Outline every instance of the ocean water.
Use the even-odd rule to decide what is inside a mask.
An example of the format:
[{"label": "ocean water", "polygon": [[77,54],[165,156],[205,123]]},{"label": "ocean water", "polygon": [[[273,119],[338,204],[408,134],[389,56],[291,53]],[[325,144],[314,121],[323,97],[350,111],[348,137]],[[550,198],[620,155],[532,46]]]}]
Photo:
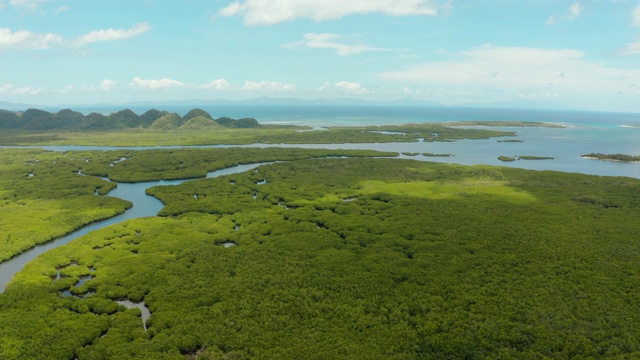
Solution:
[{"label": "ocean water", "polygon": [[[282,123],[315,126],[347,126],[397,124],[419,122],[478,121],[489,121],[493,120],[508,121],[541,121],[553,123],[591,125],[598,126],[621,125],[640,125],[640,113],[623,113],[547,110],[504,109],[454,107],[392,106],[324,106],[298,105],[294,106],[274,105],[248,105],[244,106],[234,105],[221,105],[219,106],[169,106],[159,109],[177,113],[183,115],[192,109],[198,107],[208,112],[215,118],[225,116],[233,118],[254,117],[261,123]],[[134,112],[139,113],[149,110],[149,107],[130,107]],[[121,110],[121,109],[100,109],[100,111],[107,112]]]},{"label": "ocean water", "polygon": [[[330,126],[351,126],[468,121],[534,121],[563,125],[563,128],[517,127],[491,127],[495,129],[517,132],[520,142],[498,143],[497,139],[479,140],[463,140],[450,143],[443,142],[429,143],[422,142],[379,144],[274,145],[257,144],[252,146],[256,147],[279,146],[342,149],[366,149],[417,153],[445,153],[454,155],[449,157],[402,156],[423,161],[433,161],[471,165],[480,164],[517,167],[535,170],[551,170],[611,176],[626,176],[640,178],[640,163],[627,163],[585,159],[581,155],[597,152],[609,154],[619,153],[640,156],[640,113],[624,113],[604,112],[446,107],[376,106],[286,106],[280,105],[212,106],[171,106],[157,108],[182,115],[197,107],[209,112],[214,118],[225,116],[233,118],[254,117],[262,124],[290,124],[311,126],[317,129]],[[504,162],[497,160],[500,155],[511,156],[551,156],[554,160],[521,160],[513,162]],[[97,111],[106,114],[123,108],[79,109],[85,112]],[[89,147],[48,147],[53,150],[94,149]],[[147,111],[150,107],[130,107],[137,114]]]},{"label": "ocean water", "polygon": [[[627,163],[585,159],[581,155],[596,152],[611,154],[618,153],[640,156],[640,113],[632,113],[543,110],[431,107],[369,106],[275,106],[201,106],[214,117],[228,116],[234,118],[253,117],[263,124],[286,124],[305,125],[314,127],[378,125],[427,122],[480,121],[535,121],[563,125],[563,128],[519,127],[490,127],[496,129],[517,132],[520,142],[498,143],[497,139],[481,140],[463,140],[454,142],[373,144],[343,144],[311,145],[302,147],[316,147],[350,149],[371,149],[384,151],[446,153],[454,155],[446,158],[420,156],[410,157],[418,160],[454,163],[471,165],[480,164],[517,167],[536,170],[551,170],[611,176],[626,176],[640,178],[640,163]],[[501,156],[551,156],[554,160],[520,160],[513,162],[503,162],[497,159]],[[165,109],[183,115],[194,106],[179,106]],[[141,113],[147,109],[132,109]]]}]

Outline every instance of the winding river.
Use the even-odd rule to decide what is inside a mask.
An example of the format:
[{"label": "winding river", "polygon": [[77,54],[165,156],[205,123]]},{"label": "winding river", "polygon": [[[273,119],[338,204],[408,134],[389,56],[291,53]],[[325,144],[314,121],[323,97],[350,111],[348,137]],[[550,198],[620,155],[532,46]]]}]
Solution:
[{"label": "winding river", "polygon": [[[177,185],[193,179],[182,179],[184,180],[159,181],[132,183],[118,183],[118,187],[109,192],[109,196],[117,197],[131,202],[133,206],[125,212],[119,215],[87,225],[65,236],[60,237],[54,240],[31,248],[4,262],[0,263],[0,293],[3,293],[8,283],[18,271],[22,269],[26,263],[43,253],[47,251],[65,244],[92,231],[130,219],[153,216],[155,216],[164,206],[161,201],[145,193],[146,189],[156,186],[160,186]],[[225,175],[244,172],[252,169],[258,166],[271,163],[265,162],[263,163],[245,164],[232,167],[211,172],[207,174],[207,178],[212,178]]]},{"label": "winding river", "polygon": [[[606,153],[637,153],[638,133],[636,128],[631,128],[615,126],[604,129],[581,126],[572,126],[564,129],[540,127],[500,127],[495,129],[509,131],[515,131],[523,142],[513,143],[497,142],[495,138],[482,140],[467,140],[451,142],[422,142],[335,144],[255,144],[239,146],[264,148],[275,147],[373,150],[398,152],[402,158],[469,165],[482,164],[515,167],[533,170],[550,170],[581,173],[603,176],[624,176],[640,178],[640,164],[590,160],[581,158],[581,155],[595,151]],[[178,185],[186,180],[134,183],[119,183],[117,188],[111,191],[109,195],[130,201],[135,205],[120,215],[88,225],[68,235],[30,249],[0,264],[0,293],[4,292],[6,286],[16,272],[20,271],[26,263],[42,253],[66,243],[91,231],[130,219],[151,216],[155,216],[164,206],[159,200],[145,194],[145,189],[159,185]],[[190,148],[216,148],[239,147],[231,145],[210,145],[204,146],[126,147],[82,146],[42,146],[37,148],[54,151],[91,150],[138,150]],[[552,156],[554,160],[536,161],[517,161],[506,163],[497,160],[500,155],[525,155]],[[237,166],[212,172],[206,177],[214,177],[247,171],[264,163]],[[424,153],[441,153],[454,155],[449,157],[433,157],[422,155]]]}]

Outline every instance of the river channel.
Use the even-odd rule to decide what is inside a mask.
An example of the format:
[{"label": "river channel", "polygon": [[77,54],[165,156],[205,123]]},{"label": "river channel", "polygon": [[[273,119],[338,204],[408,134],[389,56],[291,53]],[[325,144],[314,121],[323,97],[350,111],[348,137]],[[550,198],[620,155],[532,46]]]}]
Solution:
[{"label": "river channel", "polygon": [[[8,283],[18,271],[22,269],[26,263],[43,253],[47,251],[65,244],[92,231],[130,219],[145,217],[155,216],[164,206],[161,201],[145,193],[146,189],[156,186],[166,186],[177,185],[193,179],[182,179],[184,180],[159,181],[132,183],[118,183],[117,187],[108,193],[108,196],[117,197],[131,202],[133,206],[125,212],[119,215],[87,225],[65,236],[60,237],[52,241],[31,248],[4,262],[0,263],[0,293],[3,293]],[[207,178],[212,178],[225,175],[239,173],[247,171],[261,165],[267,164],[270,162],[240,165],[207,173]]]},{"label": "river channel", "polygon": [[[94,150],[98,151],[121,150],[140,150],[194,148],[217,148],[240,147],[266,148],[271,147],[342,149],[390,151],[400,153],[399,158],[408,158],[417,160],[472,165],[480,164],[515,167],[533,170],[549,170],[580,173],[604,176],[623,176],[640,178],[640,163],[628,163],[583,159],[581,155],[593,152],[638,154],[639,128],[634,128],[615,126],[601,127],[574,125],[566,128],[524,127],[498,127],[493,130],[514,131],[521,142],[499,142],[497,138],[478,140],[465,140],[450,142],[428,142],[422,141],[394,143],[292,144],[255,144],[236,146],[230,145],[178,146],[143,147],[65,146],[29,146],[54,151]],[[42,253],[66,243],[91,231],[130,219],[151,216],[155,216],[164,206],[159,200],[145,194],[145,189],[159,185],[176,185],[188,180],[133,183],[118,183],[118,187],[107,195],[124,199],[133,203],[133,207],[120,215],[88,225],[68,235],[30,249],[0,264],[0,293],[4,292],[6,286],[16,272],[20,271],[26,263]],[[533,161],[521,160],[507,163],[497,160],[500,155],[516,156],[520,155],[551,156],[553,160]],[[246,171],[265,163],[238,166],[209,173],[207,177],[214,177]],[[440,157],[426,156],[425,153],[449,154],[452,156]]]}]

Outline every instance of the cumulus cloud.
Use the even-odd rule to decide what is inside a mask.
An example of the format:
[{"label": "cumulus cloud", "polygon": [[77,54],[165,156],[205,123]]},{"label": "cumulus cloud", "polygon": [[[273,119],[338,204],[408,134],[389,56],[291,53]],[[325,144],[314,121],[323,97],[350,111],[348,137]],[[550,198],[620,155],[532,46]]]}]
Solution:
[{"label": "cumulus cloud", "polygon": [[0,87],[0,95],[17,96],[33,95],[37,95],[45,92],[45,89],[41,87],[39,88],[28,86],[16,88],[11,84],[6,84]]},{"label": "cumulus cloud", "polygon": [[580,17],[584,10],[584,6],[579,2],[574,2],[563,14],[553,14],[548,18],[546,23],[549,25],[553,25],[560,21],[569,21],[574,20]]},{"label": "cumulus cloud", "polygon": [[60,36],[52,33],[43,34],[39,33],[35,33],[25,30],[13,31],[8,28],[0,28],[0,51],[11,49],[47,49],[53,45],[63,43],[64,39]]},{"label": "cumulus cloud", "polygon": [[[34,49],[38,50],[47,49],[55,45],[71,45],[72,43],[61,36],[53,33],[36,33],[26,30],[13,31],[9,28],[0,28],[0,51],[7,50],[15,50]],[[117,29],[97,30],[81,36],[77,38],[73,44],[80,46],[92,43],[99,42],[122,40],[138,36],[152,29],[148,23],[144,22],[135,25],[129,29]]]},{"label": "cumulus cloud", "polygon": [[[442,86],[463,90],[474,89],[488,89],[527,93],[570,93],[579,94],[627,91],[635,84],[640,84],[640,70],[607,67],[599,63],[585,60],[582,52],[569,49],[544,49],[538,48],[504,47],[486,45],[459,53],[461,59],[451,61],[431,62],[407,69],[380,74],[381,79],[392,82],[417,83],[435,87]],[[638,45],[636,51],[640,50]]]},{"label": "cumulus cloud", "polygon": [[109,91],[114,89],[116,84],[116,82],[112,80],[109,79],[105,79],[101,82],[100,87],[101,89],[105,91]]},{"label": "cumulus cloud", "polygon": [[349,45],[337,41],[343,36],[339,34],[321,33],[306,33],[303,40],[283,45],[286,47],[293,48],[301,48],[306,47],[310,48],[331,49],[336,50],[337,54],[341,56],[346,56],[353,55],[365,52],[376,51],[386,51],[389,49],[376,48],[365,45]]},{"label": "cumulus cloud", "polygon": [[369,93],[371,92],[362,85],[358,83],[343,81],[341,81],[335,84],[335,88],[340,90],[347,94],[364,94]]},{"label": "cumulus cloud", "polygon": [[276,81],[261,81],[257,82],[253,81],[246,81],[241,89],[244,91],[251,91],[269,93],[296,92],[297,87],[293,84],[287,84]]},{"label": "cumulus cloud", "polygon": [[230,83],[225,79],[217,79],[202,85],[201,88],[207,90],[228,90],[232,88]]},{"label": "cumulus cloud", "polygon": [[353,14],[379,13],[394,16],[423,15],[437,15],[438,6],[426,0],[352,0],[348,1],[336,0],[246,0],[233,2],[219,11],[216,16],[242,16],[246,25],[270,25],[302,18],[309,18],[317,22],[336,19]]},{"label": "cumulus cloud", "polygon": [[179,81],[166,78],[158,79],[142,79],[138,77],[135,77],[130,84],[131,87],[137,90],[166,90],[185,87],[187,85]]},{"label": "cumulus cloud", "polygon": [[107,29],[97,30],[81,36],[76,39],[76,46],[80,46],[92,43],[101,42],[113,41],[127,39],[141,35],[151,30],[152,28],[147,22],[144,22],[133,25],[130,29]]},{"label": "cumulus cloud", "polygon": [[371,90],[358,83],[345,81],[341,81],[333,85],[329,82],[324,82],[322,86],[318,88],[319,91],[328,92],[326,91],[332,92],[336,91],[341,93],[348,94],[368,94],[372,92]]}]

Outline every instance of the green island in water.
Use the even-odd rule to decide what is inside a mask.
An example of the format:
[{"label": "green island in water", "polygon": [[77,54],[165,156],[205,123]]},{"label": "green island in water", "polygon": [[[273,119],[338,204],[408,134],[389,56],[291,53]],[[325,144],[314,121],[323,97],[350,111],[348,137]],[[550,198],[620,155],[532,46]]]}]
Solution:
[{"label": "green island in water", "polygon": [[[135,219],[102,228],[38,256],[17,273],[0,296],[0,359],[493,359],[640,358],[639,291],[640,179],[477,165],[469,166],[401,159],[393,152],[283,148],[178,148],[174,149],[52,152],[34,148],[0,148],[0,259],[5,261],[31,247],[98,220],[124,212],[132,203],[105,195],[119,183],[196,178],[176,186],[152,186],[146,192],[165,204],[158,216]],[[132,112],[87,116],[68,111],[65,116],[44,112],[30,130],[24,114],[0,113],[0,143],[7,145],[162,145],[288,143],[435,141],[510,136],[514,133],[428,124],[305,131],[294,126],[264,126],[250,119],[214,119],[200,109],[183,116],[161,112],[138,116]],[[236,165],[271,162],[242,173],[205,179],[207,172]],[[77,120],[57,126],[41,130],[54,119],[68,119],[72,114]]]},{"label": "green island in water", "polygon": [[616,161],[627,162],[640,162],[640,156],[636,156],[623,154],[611,154],[593,153],[589,153],[591,154],[582,155],[583,158],[595,159],[600,160]]}]

